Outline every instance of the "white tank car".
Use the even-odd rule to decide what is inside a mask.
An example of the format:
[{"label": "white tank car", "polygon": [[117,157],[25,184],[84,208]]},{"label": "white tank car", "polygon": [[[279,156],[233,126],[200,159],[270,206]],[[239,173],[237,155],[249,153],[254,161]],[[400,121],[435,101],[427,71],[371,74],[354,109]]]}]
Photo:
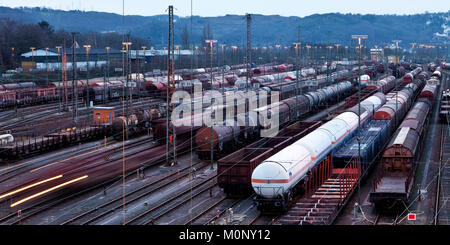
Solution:
[{"label": "white tank car", "polygon": [[[254,169],[251,179],[253,189],[259,196],[269,199],[286,196],[289,190],[305,177],[309,170],[321,161],[336,147],[341,144],[354,133],[358,125],[358,111],[357,106],[339,115],[299,140],[264,161]],[[361,122],[365,121],[379,108],[386,102],[385,95],[381,93],[378,93],[361,102]]]}]

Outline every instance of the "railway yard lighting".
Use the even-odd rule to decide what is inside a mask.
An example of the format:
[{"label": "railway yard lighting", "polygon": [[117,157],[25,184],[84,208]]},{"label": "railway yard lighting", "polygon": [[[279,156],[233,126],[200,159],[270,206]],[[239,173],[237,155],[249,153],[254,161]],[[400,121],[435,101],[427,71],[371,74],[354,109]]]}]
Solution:
[{"label": "railway yard lighting", "polygon": [[367,39],[369,37],[366,35],[352,35],[352,39],[356,39],[358,40],[359,52],[358,73],[358,125],[358,135],[357,139],[358,143],[358,182],[357,180],[358,188],[358,204],[362,203],[361,202],[360,193],[360,187],[361,167],[361,159],[360,155],[361,151],[361,144],[360,140],[361,134],[361,83],[360,79],[361,75],[361,68],[361,42],[363,39]]},{"label": "railway yard lighting", "polygon": [[[110,64],[109,55],[110,47],[105,47],[106,51],[106,57],[107,61],[106,68],[106,81],[109,82],[109,74]],[[106,102],[106,92],[107,88],[106,86],[106,82],[104,82],[104,89],[103,93],[104,92],[103,99],[104,105]]]},{"label": "railway yard lighting", "polygon": [[[63,75],[62,75],[63,73],[61,72],[61,79],[59,79],[58,84],[58,101],[59,105],[58,109],[58,113],[61,113],[61,82],[63,79]],[[56,46],[55,48],[57,49],[58,55],[58,65],[60,62],[60,55],[61,57],[60,51],[62,48],[62,46]],[[60,68],[61,70],[62,72],[62,63]]]},{"label": "railway yard lighting", "polygon": [[143,59],[144,57],[143,64],[143,75],[145,81],[145,71],[146,55],[146,49],[147,47],[145,46],[140,47],[142,48],[143,52]]},{"label": "railway yard lighting", "polygon": [[86,45],[82,46],[86,49],[86,66],[87,74],[86,89],[87,95],[86,99],[87,107],[87,113],[88,119],[90,116],[90,112],[89,114],[90,106],[89,88],[89,53],[91,46],[92,45]]},{"label": "railway yard lighting", "polygon": [[295,62],[296,70],[296,118],[297,118],[299,114],[298,111],[298,100],[297,100],[299,88],[299,63],[298,59],[299,51],[300,42],[296,42],[298,43],[294,43],[295,47],[296,57],[296,64]]},{"label": "railway yard lighting", "polygon": [[[205,40],[205,43],[209,44],[210,48],[210,69],[211,67],[210,74],[210,78],[211,90],[213,87],[213,75],[212,71],[213,59],[213,44],[218,42],[216,41],[218,40]],[[211,165],[211,170],[213,170],[214,169],[213,164],[214,160],[213,159],[213,127],[212,118],[210,118],[211,122],[210,131],[211,147],[210,151]],[[211,96],[211,104],[213,103],[212,98]]]},{"label": "railway yard lighting", "polygon": [[[125,92],[126,96],[126,117],[128,123],[129,113],[129,90],[130,92],[129,85],[129,46],[133,45],[132,44],[131,42],[124,42],[121,44],[125,47],[126,57],[126,88]],[[126,137],[127,138],[128,134]]]}]

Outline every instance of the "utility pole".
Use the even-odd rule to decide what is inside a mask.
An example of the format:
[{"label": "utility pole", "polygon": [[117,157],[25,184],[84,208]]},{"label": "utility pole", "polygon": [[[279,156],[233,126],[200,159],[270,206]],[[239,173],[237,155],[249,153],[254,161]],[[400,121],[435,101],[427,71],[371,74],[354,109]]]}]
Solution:
[{"label": "utility pole", "polygon": [[46,54],[46,85],[47,87],[49,82],[48,77],[48,71],[49,73],[48,66],[48,52],[49,48],[47,48],[49,47],[45,48]]},{"label": "utility pole", "polygon": [[[62,110],[64,111],[68,111],[68,101],[67,82],[66,84],[67,78],[67,64],[66,47],[66,43],[64,39],[63,46],[62,59],[61,63],[62,75],[62,93],[63,91],[62,98]],[[60,88],[60,95],[61,93],[61,86],[59,86]]]},{"label": "utility pole", "polygon": [[90,104],[89,87],[89,51],[91,47],[91,45],[85,45],[83,46],[86,50],[86,69],[87,73],[86,86],[86,91],[87,95],[86,98],[86,102],[87,110],[86,111],[88,120],[89,120],[90,114]]},{"label": "utility pole", "polygon": [[[296,94],[296,119],[298,119],[299,113],[298,103],[299,79],[299,62],[298,58],[299,54],[299,48],[301,47],[300,38],[300,23],[297,28],[298,30],[298,36],[297,43],[294,43],[295,47],[296,57]],[[299,93],[302,94],[302,92]]]},{"label": "utility pole", "polygon": [[[395,61],[396,67],[399,63],[398,50],[398,43],[402,41],[400,40],[394,40],[392,41],[396,43],[396,56],[395,54],[396,63]],[[396,81],[395,85],[396,97],[396,111],[398,111],[398,86]],[[395,119],[395,123],[396,127],[398,123],[398,119],[397,115],[399,114],[396,114]]]},{"label": "utility pole", "polygon": [[224,94],[224,82],[225,78],[224,80],[225,64],[225,60],[224,55],[225,57],[224,51],[224,47],[227,45],[223,44],[221,45],[222,51],[222,63],[221,61],[222,65],[222,85],[221,83],[222,90],[222,94]]},{"label": "utility pole", "polygon": [[[210,77],[211,91],[213,88],[213,75],[212,71],[213,63],[213,44],[218,42],[216,41],[218,40],[205,40],[205,44],[206,43],[210,45]],[[210,118],[211,122],[210,131],[210,154],[211,168],[209,169],[213,170],[214,169],[213,164],[213,123],[212,118]],[[212,95],[211,93],[211,105],[213,104],[213,100]]]},{"label": "utility pole", "polygon": [[73,121],[76,123],[78,120],[78,112],[77,108],[78,104],[78,94],[76,80],[76,69],[75,40],[75,35],[78,33],[76,32],[72,32],[72,79],[72,102],[73,109],[72,107],[73,113]]},{"label": "utility pole", "polygon": [[246,91],[248,91],[248,83],[251,78],[250,75],[251,77],[250,71],[251,73],[251,36],[251,15],[249,14],[246,15],[247,28],[246,39],[247,39],[246,46],[246,53],[247,61],[246,59],[247,64],[246,65],[247,69],[246,76]]},{"label": "utility pole", "polygon": [[[61,82],[63,79],[62,62],[61,60],[61,78],[58,83],[58,94],[57,92],[58,98],[58,105],[59,103],[58,109],[58,113],[61,113]],[[58,63],[60,63],[60,58],[61,54],[60,53],[62,46],[56,46],[58,53]]]},{"label": "utility pole", "polygon": [[106,102],[106,96],[107,82],[109,82],[109,63],[110,63],[109,59],[109,55],[110,47],[106,47],[107,62],[106,67],[106,81],[104,83],[103,104],[107,103]]},{"label": "utility pole", "polygon": [[144,80],[145,82],[145,71],[146,55],[146,49],[147,47],[145,46],[140,47],[142,48],[143,52],[143,62],[142,66],[143,64],[142,71]]},{"label": "utility pole", "polygon": [[361,156],[360,158],[361,144],[360,140],[361,136],[361,80],[360,82],[361,73],[360,69],[361,65],[361,41],[362,39],[366,39],[369,37],[366,35],[352,35],[352,39],[356,39],[358,40],[359,52],[358,73],[358,80],[357,78],[358,84],[358,135],[357,139],[358,143],[358,164],[357,162],[358,168],[358,182],[357,180],[358,187],[358,205],[362,204],[361,203],[360,194],[360,188],[361,168]]},{"label": "utility pole", "polygon": [[127,36],[127,40],[121,44],[125,47],[125,54],[126,58],[125,63],[125,67],[124,65],[125,70],[126,82],[125,87],[126,107],[126,118],[125,139],[128,139],[128,132],[129,112],[130,97],[129,80],[129,67],[130,69],[129,60],[129,48],[132,44],[129,39],[130,35],[128,32]]},{"label": "utility pole", "polygon": [[[174,36],[173,7],[171,4],[168,9],[169,24],[168,29],[168,50],[167,77],[168,75],[167,84],[167,93],[166,97],[167,109],[166,132],[166,164],[169,165],[169,115],[171,115],[170,111],[169,102],[169,97],[171,92],[175,92],[174,69]],[[173,127],[173,135],[174,157],[174,164],[178,163],[177,162],[176,155],[176,134],[175,127]]]},{"label": "utility pole", "polygon": [[[246,44],[246,58],[247,66],[246,64],[247,69],[246,76],[246,95],[248,95],[249,81],[251,78],[251,64],[252,60],[251,53],[251,15],[247,13],[246,18],[247,25]],[[249,121],[248,114],[245,114],[245,135],[249,134],[248,133],[248,129]],[[246,104],[245,102],[246,108],[245,112],[249,111],[250,106],[249,103],[250,102],[248,96],[245,96]]]}]

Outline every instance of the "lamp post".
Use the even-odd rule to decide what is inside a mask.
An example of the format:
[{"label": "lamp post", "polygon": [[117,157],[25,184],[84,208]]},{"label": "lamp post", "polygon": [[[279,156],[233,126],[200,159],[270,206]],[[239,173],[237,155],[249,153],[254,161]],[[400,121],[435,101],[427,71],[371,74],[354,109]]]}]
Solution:
[{"label": "lamp post", "polygon": [[[58,101],[59,105],[58,109],[58,113],[61,113],[61,82],[63,78],[63,76],[62,72],[61,73],[61,79],[59,79],[58,84]],[[63,46],[56,46],[58,53],[58,65],[60,62],[60,51],[62,47]],[[62,71],[62,64],[61,65],[61,71]]]},{"label": "lamp post", "polygon": [[285,54],[286,64],[288,64],[289,60],[288,62],[289,54],[289,47],[285,46],[284,49],[285,47]]},{"label": "lamp post", "polygon": [[277,44],[276,46],[275,44],[275,46],[277,50],[277,55],[276,59],[278,62],[280,55],[280,48],[281,46]]},{"label": "lamp post", "polygon": [[[395,64],[397,65],[399,64],[398,49],[398,43],[402,41],[400,40],[393,40],[394,43],[395,41],[396,47],[396,56],[395,54],[396,58],[394,59],[396,59]],[[396,97],[396,112],[398,109],[398,90],[397,83],[395,83]],[[396,113],[395,120],[395,124],[396,126],[398,122],[398,118]]]},{"label": "lamp post", "polygon": [[[131,42],[124,42],[121,44],[125,47],[126,55],[126,88],[125,92],[126,96],[126,120],[128,124],[129,112],[129,46],[133,45],[132,44]],[[128,139],[128,135],[126,132],[126,137],[124,138]],[[128,125],[126,131],[127,132],[128,130]]]},{"label": "lamp post", "polygon": [[338,60],[340,60],[340,56],[339,51],[340,44],[335,44],[336,48],[336,56]]},{"label": "lamp post", "polygon": [[48,86],[48,71],[49,73],[48,66],[48,52],[49,48],[47,48],[49,47],[45,48],[46,54],[46,86]]},{"label": "lamp post", "polygon": [[109,68],[110,70],[109,64],[110,66],[109,55],[110,47],[106,47],[105,49],[106,49],[107,60],[106,69],[106,81],[104,83],[103,100],[104,105],[106,102],[106,94],[107,82],[109,82]]},{"label": "lamp post", "polygon": [[199,56],[198,58],[199,52],[198,51],[199,47],[197,46],[195,46],[195,51],[196,59],[196,63],[195,67],[198,68],[198,62]]},{"label": "lamp post", "polygon": [[179,65],[178,69],[181,69],[181,63],[182,65],[181,61],[180,50],[180,46],[179,45],[175,45],[175,49],[178,51],[178,55]]},{"label": "lamp post", "polygon": [[262,48],[264,52],[264,57],[265,55],[264,59],[264,63],[267,63],[267,47],[265,46]]},{"label": "lamp post", "polygon": [[345,48],[345,56],[350,60],[351,60],[348,54],[348,46],[343,47]]},{"label": "lamp post", "polygon": [[298,107],[298,100],[299,82],[299,69],[298,58],[300,42],[296,43],[294,43],[295,47],[296,56],[296,60],[295,64],[296,68],[296,119],[297,119],[299,114],[298,112],[299,108]]},{"label": "lamp post", "polygon": [[415,62],[415,55],[414,51],[415,45],[418,43],[411,43],[412,47],[411,51],[413,56],[413,62]]},{"label": "lamp post", "polygon": [[204,53],[204,67],[208,66],[207,65],[206,56],[207,58],[207,47],[203,47]]},{"label": "lamp post", "polygon": [[15,48],[13,47],[11,47],[11,57],[13,66],[14,68],[15,63],[14,58],[15,60],[15,56],[14,52]]},{"label": "lamp post", "polygon": [[361,40],[366,39],[369,37],[366,35],[352,35],[352,39],[356,39],[358,40],[359,52],[358,73],[358,135],[357,139],[358,143],[358,163],[357,161],[358,169],[358,182],[357,180],[358,188],[358,204],[359,206],[361,202],[360,197],[360,187],[361,167],[361,156],[360,158],[361,144],[360,140],[361,134],[361,83],[360,79],[361,73],[360,75],[361,59]]},{"label": "lamp post", "polygon": [[238,48],[237,46],[231,46],[233,51],[233,59],[232,63],[235,64],[236,64],[235,61],[236,57],[235,59],[236,53],[236,52]]},{"label": "lamp post", "polygon": [[307,50],[307,54],[308,58],[307,63],[309,62],[310,56],[310,52],[311,46],[310,45],[306,45]]},{"label": "lamp post", "polygon": [[331,57],[333,46],[329,45],[331,46],[327,46],[327,47],[329,50],[328,55],[329,53],[327,60],[327,85],[330,85],[331,83],[329,76],[330,78],[330,72],[329,70],[331,63],[332,58]]},{"label": "lamp post", "polygon": [[393,41],[396,45],[395,57],[395,61],[394,64],[398,65],[399,63],[398,48],[399,45],[398,44],[402,41],[400,40],[393,40],[392,43]]},{"label": "lamp post", "polygon": [[273,47],[271,46],[269,46],[270,52],[270,62],[273,63]]},{"label": "lamp post", "polygon": [[[210,69],[211,67],[210,73],[210,75],[211,91],[213,87],[213,76],[212,72],[213,56],[213,44],[218,42],[216,41],[218,40],[205,40],[205,44],[206,43],[210,45]],[[214,169],[213,164],[213,123],[212,119],[210,118],[211,119],[210,134],[210,138],[211,146],[210,151],[211,169],[212,170]],[[211,96],[211,104],[213,103],[212,98],[212,93]]]},{"label": "lamp post", "polygon": [[143,52],[143,59],[144,57],[143,64],[143,71],[144,81],[145,79],[145,67],[146,59],[146,55],[145,51],[146,53],[146,49],[147,47],[145,46],[140,47],[142,48]]},{"label": "lamp post", "polygon": [[32,54],[32,67],[33,69],[34,59],[34,53],[35,47],[30,47]]},{"label": "lamp post", "polygon": [[221,63],[222,67],[222,81],[221,85],[222,89],[222,94],[224,94],[224,78],[225,66],[224,49],[226,45],[227,44],[223,44],[221,45],[222,51],[222,65]]},{"label": "lamp post", "polygon": [[91,47],[91,45],[85,45],[83,46],[86,50],[86,63],[87,75],[86,90],[87,94],[86,98],[87,108],[87,116],[89,120],[90,115],[89,113],[90,109],[90,105],[89,88],[89,51]]}]

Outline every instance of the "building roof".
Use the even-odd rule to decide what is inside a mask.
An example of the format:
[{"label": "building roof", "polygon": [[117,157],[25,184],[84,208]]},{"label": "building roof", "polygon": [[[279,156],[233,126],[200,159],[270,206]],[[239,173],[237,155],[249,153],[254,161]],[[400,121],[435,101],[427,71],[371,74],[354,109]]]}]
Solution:
[{"label": "building roof", "polygon": [[[26,57],[27,58],[33,56],[37,57],[40,56],[44,57],[47,56],[58,56],[58,50],[55,48],[49,48],[48,52],[47,53],[45,49],[38,49],[21,54],[22,57]],[[107,53],[106,49],[91,48],[89,51],[90,56],[91,55],[106,55]],[[84,48],[75,48],[75,54],[78,55],[85,55],[86,53],[86,49]],[[110,49],[108,54],[122,54],[121,50],[114,49]],[[70,48],[66,48],[66,54],[68,55],[72,55],[72,49]]]},{"label": "building roof", "polygon": [[[151,48],[153,49],[147,50],[145,50],[145,56],[164,56],[168,55],[168,50],[158,50]],[[180,55],[191,55],[193,54],[192,50],[175,50],[174,54],[175,56]],[[132,58],[136,58],[136,55],[142,56],[144,55],[144,51],[142,50],[130,50],[130,57]]]}]

